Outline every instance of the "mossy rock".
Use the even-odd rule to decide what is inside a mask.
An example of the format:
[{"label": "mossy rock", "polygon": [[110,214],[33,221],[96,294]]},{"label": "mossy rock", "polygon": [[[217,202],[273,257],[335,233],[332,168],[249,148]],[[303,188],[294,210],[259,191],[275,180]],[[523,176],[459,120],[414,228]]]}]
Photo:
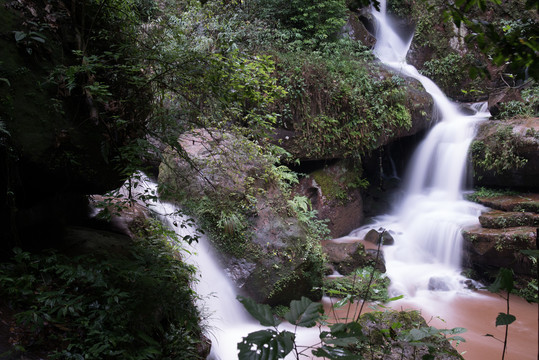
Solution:
[{"label": "mossy rock", "polygon": [[523,193],[516,195],[501,195],[489,197],[477,197],[475,201],[486,206],[491,208],[508,212],[526,212],[539,213],[539,194],[535,193]]},{"label": "mossy rock", "polygon": [[533,227],[516,227],[501,229],[493,229],[478,227],[463,230],[463,236],[465,241],[466,261],[469,265],[480,273],[486,273],[493,269],[502,267],[511,268],[517,274],[527,276],[534,276],[536,273],[536,267],[528,256],[522,254],[519,250],[530,250],[536,248],[536,242],[537,228]]},{"label": "mossy rock", "polygon": [[479,216],[479,220],[482,227],[487,228],[504,228],[524,226],[531,226],[529,227],[539,226],[539,214],[535,213],[527,212],[509,212],[497,210],[493,210],[483,214]]},{"label": "mossy rock", "polygon": [[[304,295],[313,298],[321,297],[311,289],[321,285],[324,268],[324,260],[319,242],[311,238],[309,226],[294,215],[290,203],[291,195],[281,188],[275,178],[275,167],[263,154],[259,146],[239,135],[210,130],[192,131],[181,136],[180,143],[185,153],[181,156],[171,150],[167,152],[160,167],[159,180],[162,195],[180,204],[197,219],[218,251],[224,267],[234,274],[234,280],[238,286],[257,302],[283,306]],[[249,264],[244,267],[237,264]]]}]

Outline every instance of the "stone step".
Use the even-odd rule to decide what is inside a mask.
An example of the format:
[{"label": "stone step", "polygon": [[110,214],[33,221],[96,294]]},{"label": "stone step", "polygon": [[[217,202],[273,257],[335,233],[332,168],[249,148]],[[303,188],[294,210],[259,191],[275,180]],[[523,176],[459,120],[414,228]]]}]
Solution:
[{"label": "stone step", "polygon": [[536,274],[535,266],[528,256],[521,253],[520,250],[528,250],[536,248],[537,228],[528,226],[506,228],[502,229],[484,228],[480,226],[464,229],[462,233],[465,242],[464,246],[467,258],[465,262],[473,264],[480,267],[504,267],[513,269],[515,273],[533,276]]},{"label": "stone step", "polygon": [[505,195],[490,197],[478,197],[475,201],[493,209],[494,209],[512,212],[528,212],[539,213],[539,194],[533,193],[527,193],[529,194],[509,195]]},{"label": "stone step", "polygon": [[513,227],[530,226],[535,227],[539,226],[539,214],[531,212],[510,212],[498,210],[493,210],[482,214],[479,217],[479,221],[482,227],[487,228],[491,228],[500,229]]}]

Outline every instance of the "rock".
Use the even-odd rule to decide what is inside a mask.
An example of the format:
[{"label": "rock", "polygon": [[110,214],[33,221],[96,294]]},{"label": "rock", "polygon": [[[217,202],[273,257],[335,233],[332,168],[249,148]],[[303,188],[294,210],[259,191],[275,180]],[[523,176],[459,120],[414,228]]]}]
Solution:
[{"label": "rock", "polygon": [[362,198],[360,190],[357,186],[351,186],[356,179],[360,177],[359,173],[345,161],[341,161],[330,165],[311,173],[306,177],[301,179],[295,190],[299,194],[308,197],[311,202],[313,210],[317,210],[317,216],[319,219],[328,220],[328,226],[330,230],[330,237],[335,238],[347,235],[353,230],[361,226],[363,219],[363,208]]},{"label": "rock", "polygon": [[539,226],[539,214],[535,213],[527,212],[511,212],[496,210],[492,210],[479,216],[479,220],[482,227],[487,228],[503,228],[523,226],[527,226],[534,227]]},{"label": "rock", "polygon": [[506,87],[500,89],[489,94],[488,103],[489,111],[494,118],[500,113],[500,108],[502,104],[511,101],[517,101],[524,102],[520,93],[520,90],[516,88]]},{"label": "rock", "polygon": [[[370,345],[370,351],[376,353],[381,352],[379,359],[390,360],[415,359],[430,358],[431,350],[435,351],[436,359],[443,360],[463,360],[463,358],[456,349],[453,348],[445,336],[431,336],[419,339],[419,343],[413,343],[409,341],[402,341],[399,335],[404,335],[407,331],[410,335],[414,329],[425,329],[430,327],[418,311],[381,311],[363,314],[360,318],[359,322],[362,327],[362,332],[368,337],[368,341]],[[392,352],[383,351],[390,348]],[[392,326],[392,324],[399,324],[399,326]],[[421,330],[416,333],[421,335]],[[420,345],[421,343],[429,345]]]},{"label": "rock", "polygon": [[169,150],[160,166],[159,183],[164,193],[168,188],[170,199],[191,206],[199,217],[210,224],[206,230],[217,249],[223,266],[231,277],[244,292],[258,302],[272,305],[287,304],[306,295],[314,299],[320,294],[312,289],[321,285],[324,270],[322,252],[319,244],[308,238],[308,229],[293,212],[290,204],[291,196],[279,187],[272,176],[277,176],[274,169],[257,145],[242,136],[208,130],[197,130],[183,135],[179,140],[185,154],[181,157]]},{"label": "rock", "polygon": [[[343,35],[345,35],[354,40],[359,41],[366,46],[370,47],[374,47],[376,40],[374,36],[367,29],[356,13],[351,12],[349,15],[348,20],[342,30]],[[373,17],[369,14],[366,14],[362,17],[368,16]]]},{"label": "rock", "polygon": [[512,269],[517,275],[532,276],[536,276],[536,267],[527,255],[522,254],[519,250],[530,250],[536,248],[536,240],[537,228],[533,227],[517,227],[502,229],[490,229],[477,226],[463,231],[465,253],[465,260],[470,266],[482,273],[487,273],[491,270],[503,267]]},{"label": "rock", "polygon": [[388,231],[383,231],[383,233],[381,233],[373,229],[371,229],[365,236],[364,240],[366,241],[377,245],[380,241],[380,237],[382,240],[382,245],[393,245],[394,243],[394,239]]},{"label": "rock", "polygon": [[[474,184],[478,186],[484,186],[505,188],[509,187],[525,189],[531,191],[536,191],[539,186],[539,144],[539,118],[527,118],[525,119],[514,119],[499,121],[492,120],[484,122],[479,125],[477,133],[471,147]],[[488,170],[480,166],[479,161],[484,160],[486,150],[490,150],[492,154],[490,162],[501,157],[508,158],[509,155],[514,154],[520,158],[525,159],[526,163],[520,168],[511,167],[502,171]],[[505,144],[501,144],[496,134],[512,126],[511,134],[512,139]],[[502,147],[504,154],[498,154],[496,150]]]},{"label": "rock", "polygon": [[331,241],[327,241],[322,244],[324,252],[327,254],[328,260],[341,275],[347,275],[351,273],[356,269],[375,265],[375,268],[381,272],[385,274],[386,270],[383,253],[375,249],[366,249],[364,244],[360,242],[342,243]]},{"label": "rock", "polygon": [[535,193],[522,193],[517,195],[504,195],[489,197],[478,197],[475,201],[488,207],[507,212],[528,212],[539,213],[539,194]]}]

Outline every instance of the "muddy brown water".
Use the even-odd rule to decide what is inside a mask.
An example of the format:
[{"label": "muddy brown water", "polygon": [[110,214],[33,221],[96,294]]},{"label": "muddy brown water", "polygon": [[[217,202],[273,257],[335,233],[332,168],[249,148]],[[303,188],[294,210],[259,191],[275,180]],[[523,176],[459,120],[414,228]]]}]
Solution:
[{"label": "muddy brown water", "polygon": [[[388,304],[391,309],[398,310],[419,310],[429,325],[439,328],[447,328],[462,327],[468,329],[464,334],[458,334],[467,340],[455,347],[466,360],[493,360],[502,359],[503,343],[505,331],[505,326],[495,327],[495,320],[498,314],[506,311],[506,301],[498,295],[482,291],[469,295],[450,295],[442,293],[429,295],[428,299],[422,299],[416,303],[404,299]],[[539,321],[538,304],[531,304],[516,296],[510,296],[510,313],[516,316],[516,321],[509,326],[507,352],[504,360],[534,360],[539,359],[539,353],[538,346],[539,342],[538,327]],[[344,307],[337,311],[335,316],[343,319],[346,315],[348,308]],[[327,312],[332,317],[331,304],[327,299],[324,303]],[[353,315],[358,305],[354,304],[349,314]],[[374,310],[368,306],[365,306],[363,312]],[[486,334],[490,334],[500,340],[486,336]]]}]

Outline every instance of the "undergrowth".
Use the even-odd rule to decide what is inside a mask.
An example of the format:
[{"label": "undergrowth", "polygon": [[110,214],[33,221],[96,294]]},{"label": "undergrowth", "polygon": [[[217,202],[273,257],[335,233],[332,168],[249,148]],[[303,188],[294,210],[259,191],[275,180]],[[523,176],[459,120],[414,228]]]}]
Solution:
[{"label": "undergrowth", "polygon": [[73,257],[52,251],[41,254],[32,254],[15,248],[12,262],[0,264],[0,291],[4,300],[15,312],[16,325],[12,338],[13,349],[18,352],[33,351],[47,352],[50,359],[201,359],[197,349],[201,341],[200,315],[193,302],[197,295],[190,288],[194,273],[194,268],[180,261],[176,253],[182,250],[169,242],[170,232],[157,223],[152,222],[141,232],[125,254],[78,255]]}]

